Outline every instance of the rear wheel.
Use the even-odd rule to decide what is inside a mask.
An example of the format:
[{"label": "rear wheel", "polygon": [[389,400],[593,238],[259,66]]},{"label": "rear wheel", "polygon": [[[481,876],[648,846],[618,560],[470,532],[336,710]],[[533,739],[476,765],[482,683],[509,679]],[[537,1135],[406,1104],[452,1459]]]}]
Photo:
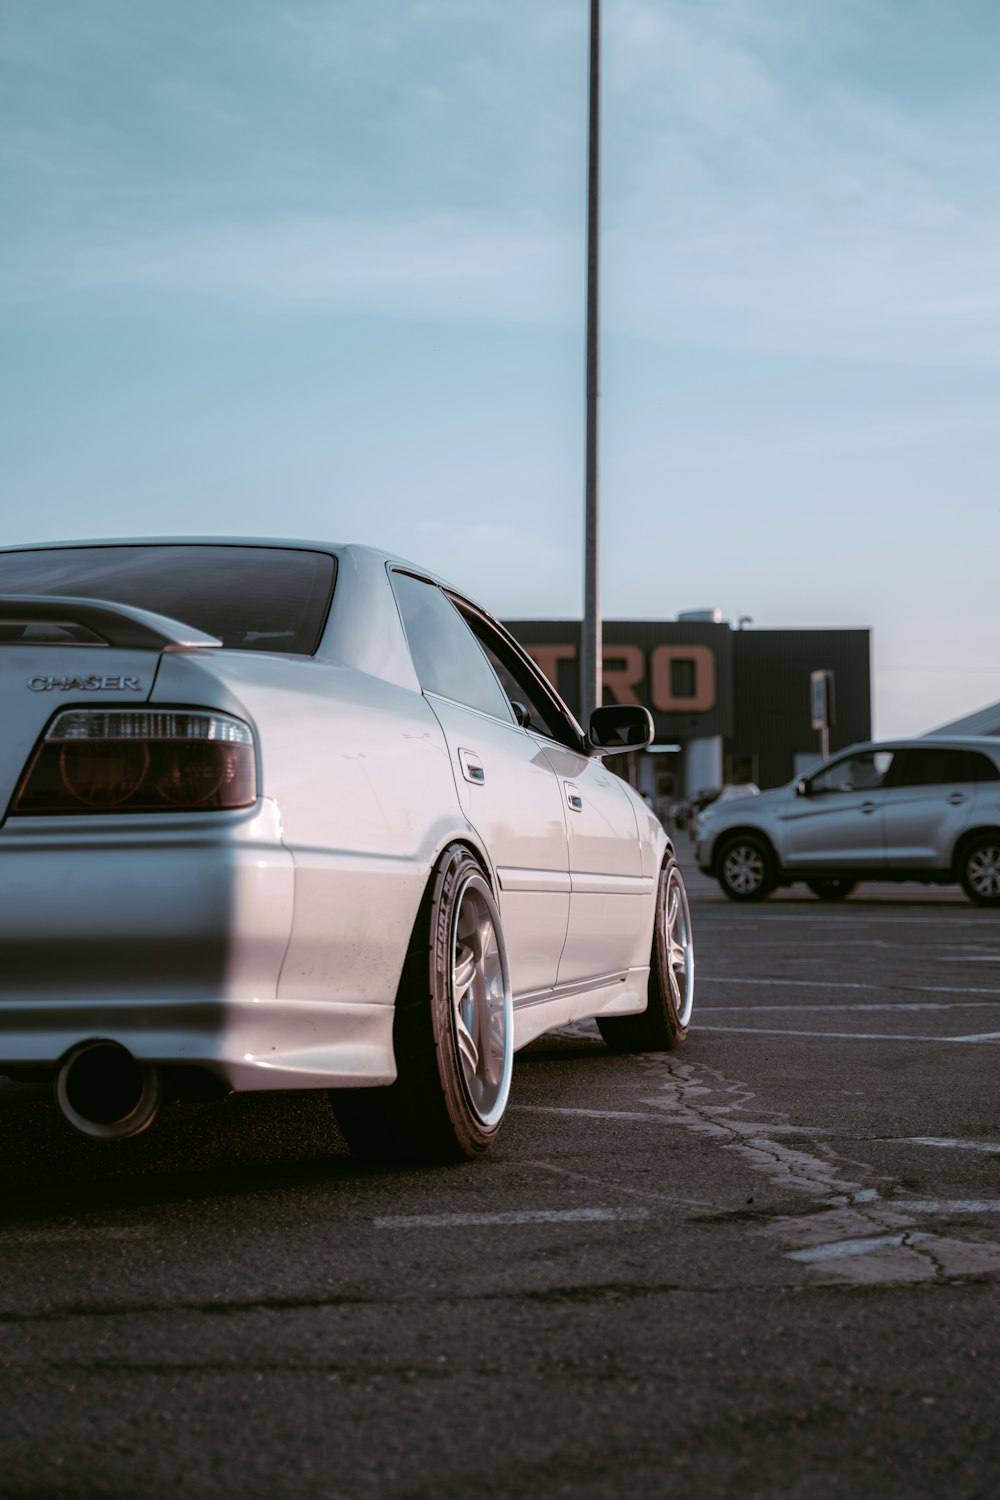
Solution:
[{"label": "rear wheel", "polygon": [[717,867],[717,878],[723,891],[731,900],[746,902],[763,900],[771,893],[776,883],[772,853],[764,840],[752,834],[738,834],[727,840],[720,850]]},{"label": "rear wheel", "polygon": [[957,872],[963,888],[974,903],[985,906],[1000,906],[1000,834],[979,835],[965,847],[959,859]]},{"label": "rear wheel", "polygon": [[846,899],[856,888],[857,882],[846,878],[836,877],[823,877],[806,881],[807,888],[816,896],[822,900],[834,901]]},{"label": "rear wheel", "polygon": [[597,1018],[602,1038],[612,1050],[627,1052],[670,1050],[682,1044],[687,1034],[694,1004],[694,951],[689,905],[683,876],[677,861],[671,856],[662,868],[659,881],[646,1012],[633,1016]]},{"label": "rear wheel", "polygon": [[442,854],[421,905],[397,994],[394,1024],[394,1045],[398,1075],[391,1087],[333,1091],[330,1099],[342,1130],[355,1153],[380,1161],[439,1162],[479,1157],[490,1148],[502,1123],[509,1095],[513,1061],[512,1003],[507,959],[498,909],[482,868],[468,850],[456,844]]}]

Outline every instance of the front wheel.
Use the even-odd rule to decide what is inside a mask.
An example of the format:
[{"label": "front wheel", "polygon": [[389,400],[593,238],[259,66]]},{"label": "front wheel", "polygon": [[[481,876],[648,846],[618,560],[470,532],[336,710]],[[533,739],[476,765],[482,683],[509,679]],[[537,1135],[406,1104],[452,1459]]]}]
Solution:
[{"label": "front wheel", "polygon": [[818,898],[822,900],[834,901],[846,899],[856,888],[857,882],[846,878],[838,877],[822,877],[806,881],[807,888]]},{"label": "front wheel", "polygon": [[401,1162],[440,1162],[480,1157],[491,1147],[503,1120],[510,1091],[513,1061],[513,1016],[508,964],[498,908],[481,866],[466,848],[454,845],[441,856],[421,904],[397,994],[393,1032],[398,1077],[391,1087],[333,1091],[330,1098],[341,1128],[355,1153],[377,1160]]},{"label": "front wheel", "polygon": [[694,1001],[694,949],[689,904],[683,876],[677,861],[671,856],[662,867],[658,886],[646,1011],[634,1016],[598,1018],[598,1026],[605,1043],[614,1051],[633,1052],[673,1050],[684,1042],[690,1024]]},{"label": "front wheel", "polygon": [[739,834],[729,839],[720,850],[717,865],[717,878],[725,895],[734,901],[751,902],[763,900],[772,892],[776,882],[772,853],[764,840],[752,834]]},{"label": "front wheel", "polygon": [[993,907],[1000,906],[1000,834],[991,834],[978,836],[965,847],[958,864],[958,875],[964,889],[971,900],[978,905]]}]

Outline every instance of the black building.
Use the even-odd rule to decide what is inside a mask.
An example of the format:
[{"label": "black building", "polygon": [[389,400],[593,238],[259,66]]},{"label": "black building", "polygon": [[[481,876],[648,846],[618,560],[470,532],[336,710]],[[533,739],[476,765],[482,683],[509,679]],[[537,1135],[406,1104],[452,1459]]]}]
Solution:
[{"label": "black building", "polygon": [[[641,757],[636,772],[637,785],[655,797],[688,798],[702,787],[751,781],[763,788],[786,783],[820,755],[820,733],[812,724],[810,675],[821,668],[834,673],[834,702],[828,737],[831,751],[871,736],[870,632],[866,630],[734,630],[712,611],[672,621],[606,621],[603,627],[604,701],[640,703],[651,709],[656,727],[654,750]],[[531,654],[576,714],[579,710],[579,621],[513,620],[506,625]]]}]

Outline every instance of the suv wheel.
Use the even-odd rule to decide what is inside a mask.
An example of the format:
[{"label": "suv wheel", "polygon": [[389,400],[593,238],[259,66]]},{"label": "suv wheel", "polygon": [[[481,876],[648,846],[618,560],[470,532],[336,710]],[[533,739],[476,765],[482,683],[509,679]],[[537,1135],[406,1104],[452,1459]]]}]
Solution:
[{"label": "suv wheel", "polygon": [[979,835],[965,846],[959,858],[957,872],[962,885],[970,899],[977,904],[985,906],[1000,906],[1000,834]]},{"label": "suv wheel", "polygon": [[748,902],[764,900],[775,887],[776,881],[772,852],[764,840],[751,834],[739,834],[724,842],[718,857],[717,878],[723,891],[730,900]]}]

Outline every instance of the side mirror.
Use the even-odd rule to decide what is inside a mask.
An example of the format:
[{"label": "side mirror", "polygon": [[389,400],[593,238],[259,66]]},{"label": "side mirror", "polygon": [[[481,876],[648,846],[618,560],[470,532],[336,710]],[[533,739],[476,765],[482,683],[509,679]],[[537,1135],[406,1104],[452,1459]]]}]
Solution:
[{"label": "side mirror", "polygon": [[649,710],[639,705],[608,705],[594,709],[591,716],[588,729],[588,742],[594,751],[603,755],[642,749],[652,742],[656,730]]},{"label": "side mirror", "polygon": [[801,796],[809,796],[809,791],[808,784],[805,778],[800,778],[797,783],[796,788],[796,795]]},{"label": "side mirror", "polygon": [[529,727],[531,720],[531,716],[529,711],[523,703],[517,700],[511,700],[511,707],[517,723],[520,727]]}]

